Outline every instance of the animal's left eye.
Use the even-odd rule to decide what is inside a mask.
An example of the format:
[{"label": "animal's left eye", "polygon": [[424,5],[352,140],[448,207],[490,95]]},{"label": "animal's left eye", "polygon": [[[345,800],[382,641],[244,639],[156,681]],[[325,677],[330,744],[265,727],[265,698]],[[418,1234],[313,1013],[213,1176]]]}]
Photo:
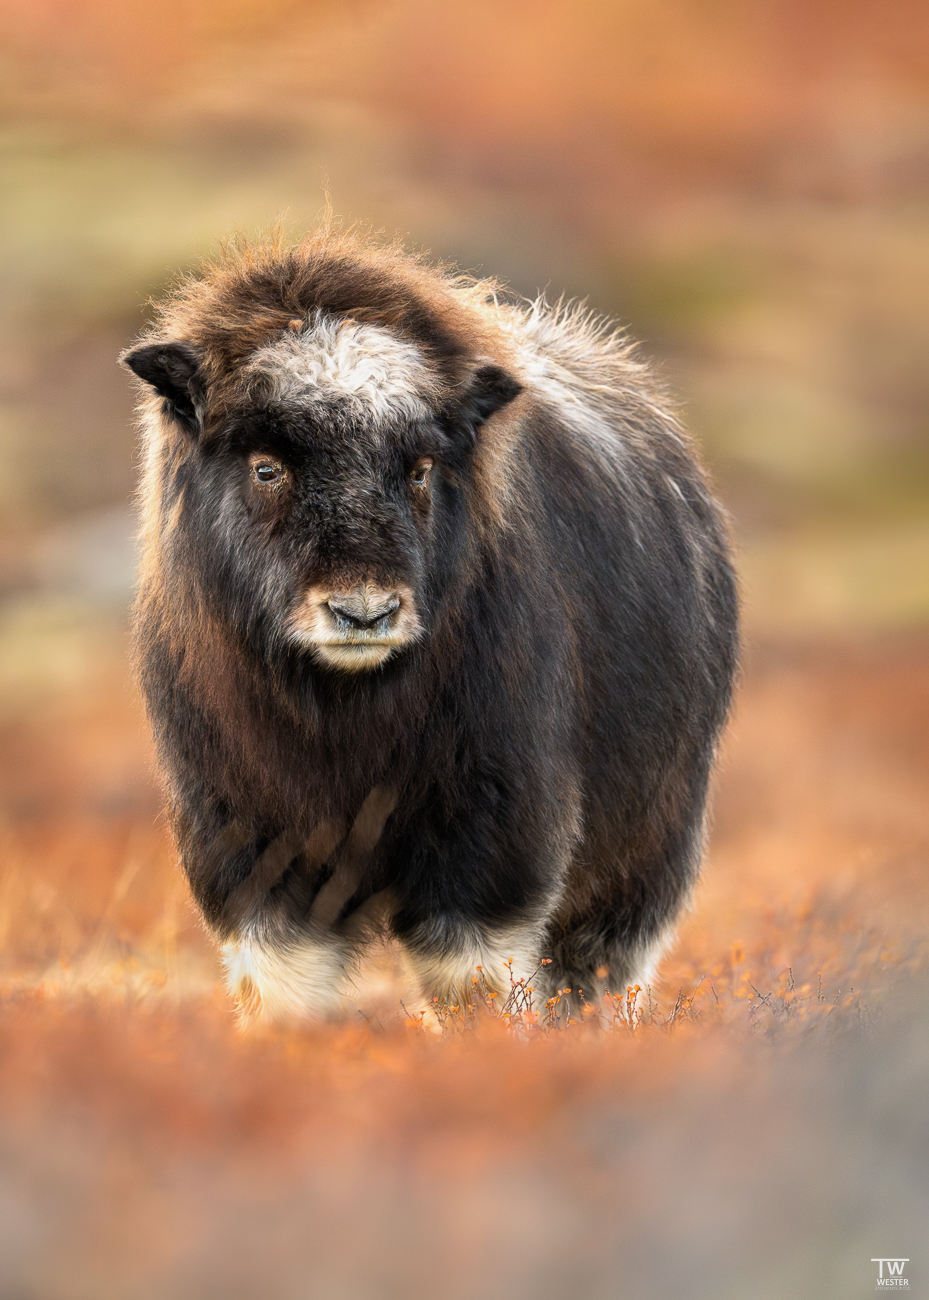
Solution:
[{"label": "animal's left eye", "polygon": [[428,481],[429,474],[433,466],[433,461],[428,458],[424,458],[416,462],[410,475],[410,482],[412,486],[419,488],[425,487]]}]

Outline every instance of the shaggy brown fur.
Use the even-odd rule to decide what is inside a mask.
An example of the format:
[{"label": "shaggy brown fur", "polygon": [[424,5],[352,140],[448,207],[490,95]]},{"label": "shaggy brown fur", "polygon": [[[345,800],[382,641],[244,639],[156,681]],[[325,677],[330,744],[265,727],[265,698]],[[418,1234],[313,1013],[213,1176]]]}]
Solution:
[{"label": "shaggy brown fur", "polygon": [[428,995],[466,997],[475,964],[501,983],[509,955],[527,972],[549,955],[549,986],[585,990],[644,977],[693,881],[699,858],[707,780],[736,665],[735,594],[724,528],[688,441],[622,334],[577,309],[513,303],[491,281],[471,282],[388,245],[324,227],[299,243],[236,244],[159,307],[154,327],[123,360],[143,380],[145,554],[136,623],[140,674],[167,779],[172,818],[195,895],[225,946],[231,984],[254,1012],[313,1015],[351,999],[350,971],[374,925],[384,925],[406,945]]}]

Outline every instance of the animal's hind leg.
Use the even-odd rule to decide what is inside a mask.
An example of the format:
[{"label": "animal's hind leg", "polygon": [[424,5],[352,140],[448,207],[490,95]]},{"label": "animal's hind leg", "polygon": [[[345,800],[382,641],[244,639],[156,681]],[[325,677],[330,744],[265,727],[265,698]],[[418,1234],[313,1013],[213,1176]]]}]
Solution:
[{"label": "animal's hind leg", "polygon": [[422,991],[425,1007],[431,1007],[435,998],[443,1006],[466,1007],[488,996],[498,1011],[507,1006],[516,1011],[525,1007],[524,989],[538,972],[539,979],[545,980],[539,968],[542,961],[542,926],[534,921],[494,929],[463,921],[453,924],[436,919],[432,924],[418,927],[417,931],[403,937],[403,943]]},{"label": "animal's hind leg", "polygon": [[586,1004],[598,1005],[607,992],[624,999],[628,988],[638,984],[644,991],[651,985],[659,959],[672,939],[675,927],[674,920],[668,920],[652,931],[636,933],[624,928],[614,913],[594,913],[551,925],[548,942],[552,964],[548,969],[546,980],[551,995],[563,991],[563,1002],[573,1011],[578,1011]]},{"label": "animal's hind leg", "polygon": [[702,846],[702,803],[694,806],[675,828],[662,834],[659,846],[618,863],[613,852],[593,856],[593,868],[569,882],[561,908],[549,924],[547,937],[553,960],[550,977],[558,987],[571,989],[570,1006],[575,1010],[587,1002],[598,1003],[606,991],[625,998],[628,987],[638,985],[646,991],[655,977],[657,964],[672,941],[677,921],[695,882]]}]

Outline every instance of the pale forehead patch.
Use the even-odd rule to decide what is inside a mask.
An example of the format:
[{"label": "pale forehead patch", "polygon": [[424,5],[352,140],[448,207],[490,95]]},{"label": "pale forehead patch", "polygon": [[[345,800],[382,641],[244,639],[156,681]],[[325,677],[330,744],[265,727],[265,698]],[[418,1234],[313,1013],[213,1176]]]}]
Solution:
[{"label": "pale forehead patch", "polygon": [[287,332],[254,355],[248,368],[272,381],[272,400],[288,403],[309,404],[350,400],[379,425],[396,419],[417,420],[429,415],[429,402],[436,397],[436,382],[419,347],[384,327],[314,312],[300,333]]}]

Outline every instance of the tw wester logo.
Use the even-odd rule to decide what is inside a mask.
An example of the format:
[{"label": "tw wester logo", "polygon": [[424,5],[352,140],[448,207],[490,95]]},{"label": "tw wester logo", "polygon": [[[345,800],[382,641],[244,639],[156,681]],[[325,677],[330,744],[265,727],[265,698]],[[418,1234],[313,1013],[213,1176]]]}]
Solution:
[{"label": "tw wester logo", "polygon": [[909,1280],[903,1276],[904,1265],[910,1260],[906,1259],[895,1259],[880,1258],[870,1260],[879,1264],[879,1274],[876,1283],[876,1289],[887,1288],[909,1287]]}]

